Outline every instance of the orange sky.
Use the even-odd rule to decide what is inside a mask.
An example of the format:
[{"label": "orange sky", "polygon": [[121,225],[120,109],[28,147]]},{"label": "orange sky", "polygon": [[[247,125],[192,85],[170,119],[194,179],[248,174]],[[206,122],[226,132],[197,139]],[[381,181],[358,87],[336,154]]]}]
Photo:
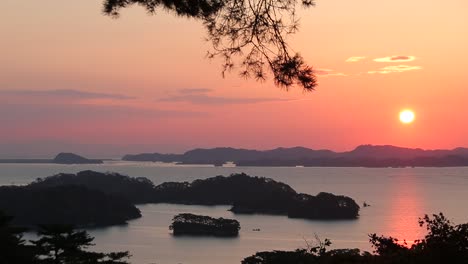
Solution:
[{"label": "orange sky", "polygon": [[[0,148],[11,150],[19,144],[47,144],[36,153],[47,155],[63,147],[73,148],[74,144],[102,144],[121,147],[107,149],[132,152],[147,151],[178,152],[194,147],[228,146],[261,149],[302,145],[311,148],[327,148],[340,151],[349,150],[360,144],[388,144],[411,147],[432,148],[450,148],[468,145],[468,125],[466,121],[468,92],[468,49],[468,2],[460,0],[438,1],[407,0],[383,1],[360,0],[354,1],[318,0],[315,8],[302,11],[300,32],[290,39],[291,46],[318,70],[320,84],[315,93],[304,93],[297,87],[287,92],[274,86],[271,80],[260,83],[239,78],[235,72],[223,79],[220,72],[220,62],[203,59],[210,45],[204,41],[204,30],[200,22],[192,19],[176,18],[161,11],[150,17],[139,7],[124,10],[118,20],[101,15],[101,1],[0,1]],[[398,120],[398,112],[404,108],[412,108],[416,113],[416,121],[410,125],[402,125]]]}]

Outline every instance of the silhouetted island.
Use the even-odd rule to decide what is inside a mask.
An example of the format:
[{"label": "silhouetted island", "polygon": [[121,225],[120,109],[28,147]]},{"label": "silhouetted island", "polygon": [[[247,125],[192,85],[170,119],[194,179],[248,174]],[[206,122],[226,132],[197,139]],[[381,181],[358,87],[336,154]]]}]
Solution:
[{"label": "silhouetted island", "polygon": [[72,174],[62,173],[44,178],[45,179],[39,178],[28,186],[34,189],[37,189],[55,187],[67,185],[75,185],[84,186],[90,189],[97,190],[109,195],[121,196],[122,197],[134,204],[139,204],[150,203],[154,201],[155,190],[153,184],[149,179],[142,177],[135,177],[137,178],[122,175],[117,173],[104,173],[88,170]]},{"label": "silhouetted island", "polygon": [[228,177],[220,176],[190,182],[166,182],[156,186],[149,180],[145,178],[133,178],[115,173],[103,173],[91,171],[84,171],[77,174],[60,174],[36,181],[29,186],[33,188],[39,188],[68,185],[80,185],[103,192],[110,195],[118,195],[134,203],[166,203],[204,205],[232,205],[231,211],[235,213],[259,213],[285,215],[296,218],[321,219],[354,219],[358,217],[360,207],[352,198],[328,193],[320,193],[315,196],[298,193],[288,185],[268,178],[249,176],[243,173],[239,174],[234,174]]},{"label": "silhouetted island", "polygon": [[72,153],[60,153],[52,159],[23,159],[19,158],[15,159],[0,159],[0,163],[20,163],[29,164],[34,163],[34,164],[38,163],[39,164],[51,163],[58,164],[102,164],[103,162],[102,160],[98,159],[88,159],[79,155]]},{"label": "silhouetted island", "polygon": [[280,148],[262,151],[255,150],[228,148],[196,149],[188,151],[182,154],[172,154],[150,153],[131,155],[126,155],[121,159],[129,161],[176,162],[183,164],[213,164],[219,166],[227,162],[233,162],[238,166],[289,166],[293,167],[297,166],[334,167],[435,167],[468,166],[468,148],[458,148],[451,150],[429,150],[404,148],[387,145],[378,146],[368,145],[362,145],[349,152],[335,152],[328,150],[315,150],[302,147],[286,148]]},{"label": "silhouetted island", "polygon": [[172,230],[175,236],[184,235],[189,235],[206,236],[204,235],[227,237],[238,236],[240,225],[238,221],[233,219],[214,218],[207,216],[198,215],[187,213],[176,215],[173,219],[173,223],[169,227],[170,230]]},{"label": "silhouetted island", "polygon": [[53,163],[62,164],[102,164],[103,162],[102,160],[92,159],[88,159],[73,153],[60,153],[53,159]]},{"label": "silhouetted island", "polygon": [[69,224],[77,226],[103,226],[121,224],[125,224],[127,220],[141,217],[140,211],[132,204],[122,197],[113,195],[108,195],[100,191],[76,185],[65,185],[43,188],[36,188],[33,186],[0,186],[0,209],[9,215],[14,215],[13,223],[17,225],[28,226],[36,226],[39,224]]},{"label": "silhouetted island", "polygon": [[288,185],[268,178],[260,177],[253,177],[243,173],[239,174],[233,174],[229,177],[219,176],[202,180],[196,180],[191,183],[185,182],[169,182],[161,184],[155,187],[156,191],[155,196],[156,202],[187,204],[208,205],[215,205],[219,204],[232,205],[231,211],[235,213],[247,214],[256,213],[284,215],[295,218],[322,219],[354,219],[358,217],[360,208],[353,199],[345,196],[326,193],[320,193],[316,196],[306,194],[298,193]]}]

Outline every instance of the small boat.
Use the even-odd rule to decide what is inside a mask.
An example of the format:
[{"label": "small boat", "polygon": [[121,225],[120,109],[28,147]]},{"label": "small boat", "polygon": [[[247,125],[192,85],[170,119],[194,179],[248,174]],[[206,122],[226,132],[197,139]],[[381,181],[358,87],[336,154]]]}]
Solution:
[{"label": "small boat", "polygon": [[236,167],[236,164],[232,161],[228,161],[223,164],[222,163],[222,167]]}]

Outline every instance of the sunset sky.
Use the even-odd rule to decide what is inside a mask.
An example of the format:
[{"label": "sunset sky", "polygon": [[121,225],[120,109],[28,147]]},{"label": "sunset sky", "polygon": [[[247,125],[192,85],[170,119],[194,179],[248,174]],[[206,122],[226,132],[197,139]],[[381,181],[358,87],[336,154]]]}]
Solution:
[{"label": "sunset sky", "polygon": [[[305,93],[298,87],[286,91],[274,86],[271,79],[261,82],[239,78],[236,71],[222,79],[220,61],[204,59],[210,44],[204,41],[205,31],[200,21],[175,17],[160,10],[153,17],[137,6],[123,10],[120,19],[113,19],[102,14],[102,2],[98,0],[72,1],[1,0],[0,5],[0,157],[47,157],[59,151],[74,151],[91,156],[109,156],[140,152],[182,152],[191,148],[223,146],[262,149],[297,146],[340,151],[350,150],[361,144],[383,144],[430,149],[441,148],[468,147],[468,48],[468,1],[460,0],[437,1],[407,0],[382,1],[368,0],[345,1],[341,0],[318,0],[315,8],[300,11],[301,23],[300,32],[289,39],[290,43],[317,70],[319,85],[315,92]],[[417,117],[412,124],[404,124],[399,121],[399,111],[411,108]]]}]

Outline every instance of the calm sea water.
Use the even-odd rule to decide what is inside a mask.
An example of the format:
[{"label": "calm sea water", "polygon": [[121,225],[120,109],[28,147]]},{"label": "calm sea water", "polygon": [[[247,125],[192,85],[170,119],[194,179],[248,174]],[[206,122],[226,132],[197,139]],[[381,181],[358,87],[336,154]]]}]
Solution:
[{"label": "calm sea water", "polygon": [[[457,223],[468,222],[468,167],[456,168],[390,168],[386,169],[370,168],[283,168],[255,167],[231,168],[200,166],[173,166],[150,163],[111,162],[100,165],[7,164],[0,164],[0,185],[26,184],[39,177],[44,177],[62,172],[74,173],[83,170],[109,171],[122,173],[135,177],[147,177],[157,184],[167,181],[190,181],[197,179],[240,172],[252,175],[269,177],[286,183],[298,191],[311,194],[326,192],[347,195],[353,198],[360,204],[366,202],[372,206],[361,209],[359,220],[335,221],[319,221],[292,219],[282,216],[258,215],[235,215],[228,211],[229,206],[194,206],[159,204],[151,204],[139,206],[144,217],[130,221],[128,225],[88,230],[95,239],[97,250],[106,251],[129,250],[133,256],[131,262],[137,264],[155,263],[162,264],[183,264],[238,263],[245,257],[264,250],[289,250],[306,247],[307,243],[312,243],[315,236],[332,239],[333,247],[340,248],[359,248],[363,250],[372,250],[368,242],[368,233],[374,233],[388,235],[411,241],[420,238],[425,234],[425,230],[417,225],[418,218],[426,214],[442,212],[450,219]],[[240,221],[242,227],[239,238],[225,238],[173,237],[168,229],[173,216],[183,212],[189,212],[218,217],[234,218]],[[258,227],[260,232],[252,231]]]}]

